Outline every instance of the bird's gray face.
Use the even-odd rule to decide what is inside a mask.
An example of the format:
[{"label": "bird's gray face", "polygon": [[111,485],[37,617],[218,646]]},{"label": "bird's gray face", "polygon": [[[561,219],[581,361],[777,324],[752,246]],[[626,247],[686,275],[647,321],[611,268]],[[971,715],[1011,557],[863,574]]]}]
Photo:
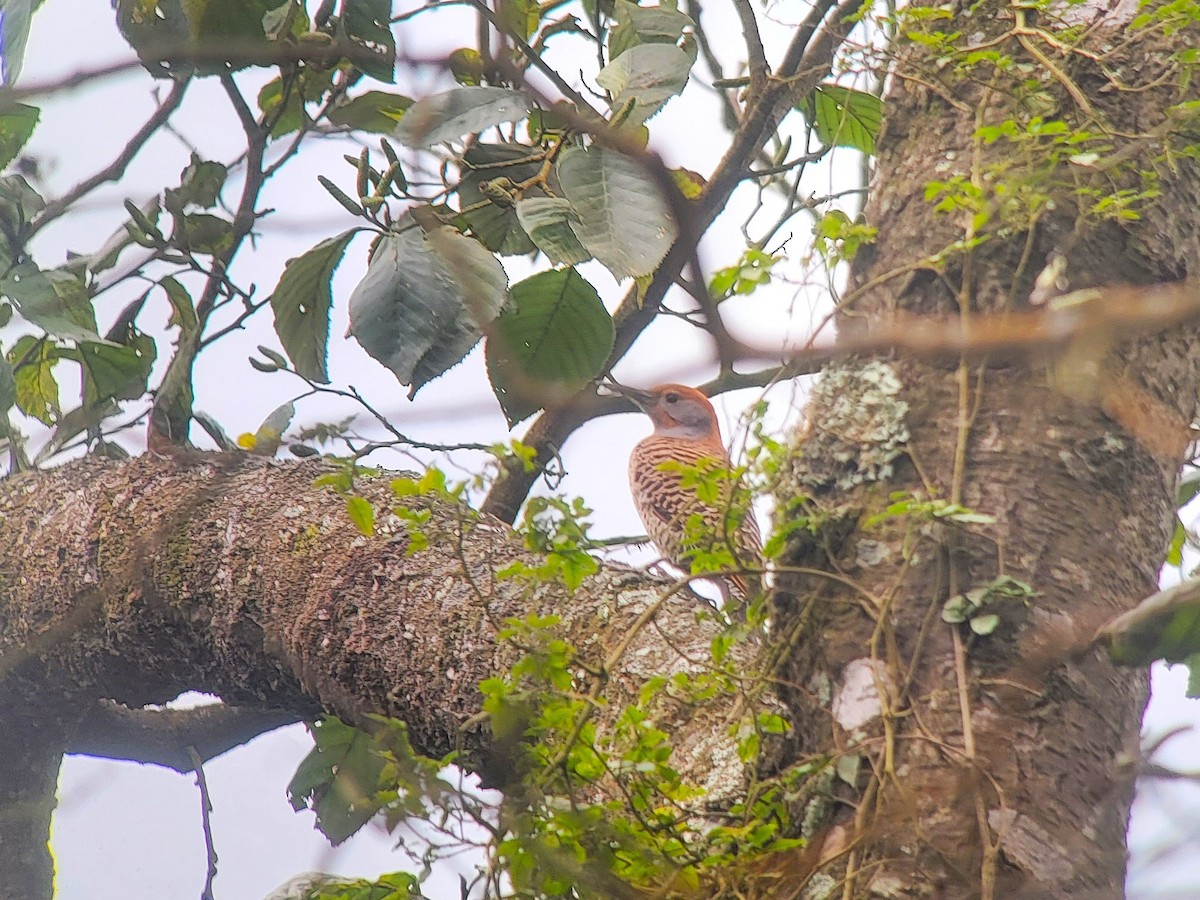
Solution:
[{"label": "bird's gray face", "polygon": [[659,393],[652,409],[645,410],[653,420],[658,431],[684,437],[701,438],[710,436],[712,432],[711,425],[712,416],[711,409],[707,401],[701,401],[676,391],[668,390]]}]

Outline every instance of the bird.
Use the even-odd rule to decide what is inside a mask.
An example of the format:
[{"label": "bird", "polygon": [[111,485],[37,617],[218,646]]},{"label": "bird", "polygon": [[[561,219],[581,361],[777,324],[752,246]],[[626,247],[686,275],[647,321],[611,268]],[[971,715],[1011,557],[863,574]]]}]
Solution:
[{"label": "bird", "polygon": [[[724,604],[743,617],[745,604],[759,592],[763,567],[761,535],[752,510],[733,503],[735,485],[728,474],[732,466],[713,406],[700,390],[680,384],[664,384],[647,391],[606,381],[605,388],[631,401],[652,420],[655,432],[635,445],[629,460],[629,480],[635,506],[651,540],[669,563],[691,574],[697,554],[725,550],[733,555],[735,566],[744,570],[714,574],[711,580],[721,592]],[[717,479],[698,478],[699,485],[689,484],[688,472],[716,470]]]}]

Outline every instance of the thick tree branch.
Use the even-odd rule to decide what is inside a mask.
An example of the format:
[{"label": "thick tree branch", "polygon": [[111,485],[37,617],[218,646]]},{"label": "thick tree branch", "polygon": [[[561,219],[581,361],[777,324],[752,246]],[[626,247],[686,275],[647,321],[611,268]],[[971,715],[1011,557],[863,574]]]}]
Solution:
[{"label": "thick tree branch", "polygon": [[[328,463],[283,464],[237,455],[188,453],[166,458],[144,456],[119,466],[90,458],[42,475],[17,476],[0,485],[0,546],[21,547],[22,553],[0,555],[0,580],[7,592],[0,638],[0,733],[17,734],[28,716],[64,723],[60,738],[40,751],[52,764],[65,747],[111,749],[88,723],[114,722],[112,711],[97,719],[96,702],[106,698],[131,707],[163,702],[188,689],[214,693],[233,705],[268,707],[308,716],[316,705],[350,722],[366,724],[371,713],[402,718],[416,750],[436,758],[458,748],[461,763],[496,781],[512,774],[507,751],[493,749],[477,686],[483,679],[511,668],[522,648],[496,637],[506,621],[536,613],[561,615],[563,637],[577,647],[583,671],[600,673],[597,728],[627,705],[654,673],[705,672],[719,624],[696,616],[696,600],[669,586],[630,571],[605,570],[571,595],[558,586],[497,579],[495,572],[515,560],[537,563],[503,525],[444,501],[422,498],[433,517],[423,530],[433,549],[409,554],[410,536],[401,521],[386,514],[396,502],[384,478],[359,479],[355,489],[379,510],[379,535],[365,539],[346,515],[344,497],[312,484]],[[727,727],[745,712],[737,696],[722,696],[698,706],[664,701],[660,726],[670,732],[689,779],[707,790],[706,801],[720,805],[739,793],[747,776]],[[22,792],[26,768],[0,769],[0,791]],[[139,716],[123,714],[118,744],[133,739]],[[742,672],[754,672],[749,648],[735,648]],[[160,740],[156,762],[179,762]],[[55,779],[46,777],[41,804],[51,803]],[[201,750],[210,754],[234,734]]]},{"label": "thick tree branch", "polygon": [[[215,704],[188,709],[131,709],[110,700],[99,700],[73,731],[67,753],[157,765],[185,773],[195,770],[192,750],[205,762],[274,729],[303,720],[304,716],[295,711],[231,706]],[[312,714],[320,711],[315,705]]]}]

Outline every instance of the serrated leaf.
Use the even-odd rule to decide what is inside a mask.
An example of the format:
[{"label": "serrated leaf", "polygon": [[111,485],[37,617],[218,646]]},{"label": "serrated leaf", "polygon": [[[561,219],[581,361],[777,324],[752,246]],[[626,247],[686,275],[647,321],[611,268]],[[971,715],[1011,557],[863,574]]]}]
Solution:
[{"label": "serrated leaf", "polygon": [[870,155],[875,154],[875,147],[882,123],[882,101],[873,94],[835,84],[823,84],[815,89],[812,96],[801,107],[810,118],[821,141],[827,145],[848,147]]},{"label": "serrated leaf", "polygon": [[314,748],[301,762],[287,789],[290,801],[297,811],[307,808],[313,809],[317,817],[317,826],[335,846],[344,841],[370,820],[382,805],[376,798],[380,777],[384,767],[383,758],[373,751],[374,743],[368,735],[343,723],[334,717],[328,717],[313,725]]},{"label": "serrated leaf", "polygon": [[601,372],[613,348],[614,324],[594,287],[571,268],[540,273],[513,286],[508,305],[495,322],[486,347],[487,368],[494,391],[511,426],[541,408],[567,400]]},{"label": "serrated leaf", "polygon": [[300,256],[289,260],[270,299],[276,332],[296,371],[306,378],[322,384],[328,383],[327,358],[330,307],[332,303],[331,278],[356,230],[352,229],[321,242]]},{"label": "serrated leaf", "polygon": [[580,243],[571,226],[570,219],[574,214],[570,202],[562,198],[537,197],[520,200],[516,205],[516,214],[522,228],[537,247],[555,264],[575,265],[591,258],[591,253]]},{"label": "serrated leaf", "polygon": [[393,132],[407,111],[414,103],[413,99],[405,96],[382,91],[368,91],[331,110],[327,117],[330,122],[336,125],[373,133],[389,134]]},{"label": "serrated leaf", "polygon": [[412,386],[410,396],[426,383],[459,362],[476,343],[504,303],[508,278],[496,258],[474,241],[441,226],[430,239],[408,214],[398,222],[398,229],[379,239],[366,274],[349,298],[350,332],[370,355],[393,371],[400,383]]},{"label": "serrated leaf", "polygon": [[618,0],[614,5],[614,17],[617,24],[610,31],[608,41],[608,54],[610,59],[615,59],[630,48],[639,44],[652,43],[675,44],[682,36],[686,28],[694,27],[695,23],[689,16],[667,5],[640,6],[627,0]]},{"label": "serrated leaf", "polygon": [[40,110],[36,107],[20,103],[7,103],[2,107],[3,111],[0,115],[0,169],[7,167],[10,162],[16,158],[31,136],[40,118]]},{"label": "serrated leaf", "polygon": [[528,113],[528,101],[522,93],[498,87],[466,86],[418,100],[411,106],[395,131],[396,138],[407,146],[418,148],[428,148],[442,142],[455,140],[469,134],[477,133],[496,125],[521,119]]},{"label": "serrated leaf", "polygon": [[166,190],[164,197],[165,207],[173,213],[181,213],[190,206],[208,209],[216,205],[228,174],[228,168],[222,163],[203,160],[193,153],[189,165],[181,172],[180,187]]},{"label": "serrated leaf", "polygon": [[348,498],[346,505],[348,515],[360,532],[366,536],[374,535],[374,528],[375,514],[373,506],[363,497],[357,495]]},{"label": "serrated leaf", "polygon": [[581,243],[618,279],[652,274],[675,240],[677,229],[658,187],[633,160],[613,150],[594,146],[589,149],[570,148],[561,155],[557,169],[562,192],[578,214],[571,225]]},{"label": "serrated leaf", "polygon": [[516,143],[494,144],[480,143],[469,148],[464,155],[467,170],[458,186],[459,200],[464,211],[462,215],[472,232],[486,248],[505,256],[531,253],[538,249],[521,226],[514,204],[503,205],[494,201],[482,188],[499,177],[514,182],[522,181],[536,175],[541,165],[540,160],[517,162],[529,158],[533,148]]},{"label": "serrated leaf", "polygon": [[639,125],[658,112],[667,101],[682,92],[687,82],[694,57],[673,44],[648,43],[631,47],[602,69],[596,77],[597,83],[612,95],[611,106],[615,111],[633,103],[633,109],[627,112],[622,124]]},{"label": "serrated leaf", "polygon": [[396,51],[395,39],[390,29],[392,0],[343,0],[339,22],[339,30],[345,38],[367,51],[367,55],[359,54],[355,59],[356,65],[364,72],[377,80],[389,83],[393,82]]}]

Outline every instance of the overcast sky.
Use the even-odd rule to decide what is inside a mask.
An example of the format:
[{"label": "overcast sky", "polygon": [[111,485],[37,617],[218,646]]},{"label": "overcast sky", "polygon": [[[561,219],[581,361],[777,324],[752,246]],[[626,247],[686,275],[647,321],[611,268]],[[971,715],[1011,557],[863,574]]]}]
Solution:
[{"label": "overcast sky", "polygon": [[[53,838],[60,896],[69,900],[153,900],[199,896],[206,865],[195,780],[155,767],[73,758],[64,767]],[[216,887],[219,900],[256,900],[297,872],[313,869],[368,876],[406,867],[389,837],[369,828],[335,854],[312,828],[312,815],[292,813],[284,788],[311,743],[299,725],[260,739],[206,765],[220,866]],[[344,335],[346,298],[364,269],[365,238],[353,244],[336,277],[330,364],[335,383],[354,384],[413,437],[436,441],[505,439],[508,432],[486,382],[479,352],[409,402],[402,387]],[[132,167],[119,188],[96,193],[84,205],[87,211],[46,231],[37,241],[37,259],[45,268],[59,263],[66,251],[92,251],[123,221],[122,199],[142,200],[178,179],[191,142],[217,161],[236,157],[241,132],[212,80],[191,86],[184,115],[175,120],[180,135],[161,134]],[[28,151],[41,163],[43,193],[54,196],[110,161],[154,108],[151,79],[137,71],[43,101],[43,118]],[[314,181],[318,173],[350,186],[354,177],[340,156],[356,149],[330,140],[314,147],[268,190],[262,205],[275,208],[254,251],[239,255],[237,275],[266,294],[277,279],[282,262],[351,224],[349,217]],[[1145,789],[1136,809],[1130,898],[1186,896],[1173,890],[1197,884],[1193,861],[1200,852],[1200,794],[1173,783]],[[625,460],[629,447],[648,431],[648,423],[630,414],[589,424],[570,442],[565,457],[570,474],[560,489],[591,501],[598,535],[641,533],[626,487]],[[286,377],[256,374],[245,361],[260,342],[278,347],[265,316],[257,326],[204,354],[197,369],[197,406],[215,415],[230,435],[253,430],[275,406],[290,399],[300,387]],[[108,3],[48,0],[35,17],[22,83],[38,83],[132,55],[118,37]],[[697,133],[714,115],[710,99],[691,88],[652,123],[657,146],[672,164],[707,172],[725,149],[721,135]],[[617,373],[630,384],[649,385],[667,379],[702,380],[710,374],[706,344],[685,325],[659,326],[653,347],[640,347]],[[811,292],[785,283],[729,310],[737,330],[764,339],[805,333],[816,315],[808,310]],[[1159,672],[1146,729],[1155,735],[1200,718],[1199,704],[1183,700],[1183,677]],[[428,57],[469,41],[474,27],[463,17],[457,23],[401,34],[401,50]],[[736,229],[753,198],[744,192],[733,203],[722,228],[704,246],[709,266],[731,265],[743,240]],[[1200,757],[1200,738],[1190,733],[1165,745],[1163,761],[1187,767]],[[322,400],[300,405],[298,423],[340,419],[355,410]],[[788,386],[774,391],[772,421],[782,431],[802,396]],[[400,69],[398,90],[413,95],[438,89],[435,73]],[[728,436],[743,405],[758,397],[758,392],[740,392],[719,402]],[[130,298],[115,291],[102,297],[97,312],[103,326]],[[595,267],[588,272],[614,307],[620,288]],[[797,217],[789,252],[801,255],[808,239],[808,223]],[[457,896],[457,875],[449,869],[438,877],[446,896]],[[849,165],[811,188],[823,193],[853,170]],[[772,19],[793,22],[803,11],[771,6]],[[525,262],[506,261],[514,281],[534,271]],[[1179,847],[1164,865],[1148,866],[1158,848]],[[783,33],[764,27],[770,49],[778,49]],[[240,76],[252,97],[262,76]],[[371,461],[396,468],[406,460],[394,457]],[[454,462],[470,468],[476,460],[462,454]],[[727,15],[726,4],[711,4],[714,15]]]}]

